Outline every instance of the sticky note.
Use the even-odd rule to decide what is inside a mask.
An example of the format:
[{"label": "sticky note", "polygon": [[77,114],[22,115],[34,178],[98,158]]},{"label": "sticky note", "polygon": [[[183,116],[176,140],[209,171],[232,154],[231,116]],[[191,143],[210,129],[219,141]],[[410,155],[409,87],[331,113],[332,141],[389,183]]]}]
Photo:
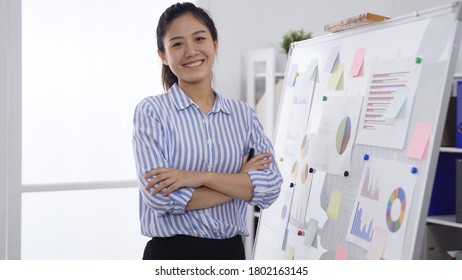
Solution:
[{"label": "sticky note", "polygon": [[330,219],[337,220],[341,202],[342,198],[342,192],[336,189],[335,188],[332,192],[329,202],[328,208],[327,210],[327,214]]},{"label": "sticky note", "polygon": [[319,59],[315,58],[313,59],[312,59],[310,64],[307,68],[306,75],[307,73],[307,77],[311,80],[314,80],[316,77],[315,73],[317,73],[318,67],[318,60]]},{"label": "sticky note", "polygon": [[338,62],[340,48],[339,46],[337,47],[332,48],[328,59],[325,66],[324,71],[325,72],[329,72],[331,73],[333,71],[334,67]]},{"label": "sticky note", "polygon": [[370,260],[380,260],[382,257],[384,252],[388,237],[388,231],[382,229],[377,227],[374,228],[374,233],[372,237],[371,244],[368,252],[366,258]]},{"label": "sticky note", "polygon": [[308,224],[308,228],[305,233],[305,237],[303,241],[303,244],[306,246],[313,247],[313,245],[317,236],[318,223],[320,223],[316,220],[311,218]]},{"label": "sticky note", "polygon": [[[393,100],[390,102],[390,106],[387,109],[383,116],[384,119],[394,119],[399,117],[400,116],[404,115],[405,109],[403,106],[404,106],[405,102],[407,99],[407,92],[396,90],[393,96]],[[404,112],[400,111],[404,109]],[[402,114],[397,114],[400,113]]]},{"label": "sticky note", "polygon": [[289,245],[288,245],[286,250],[285,253],[284,259],[287,260],[293,260],[294,258],[295,248]]},{"label": "sticky note", "polygon": [[421,160],[424,158],[432,129],[432,124],[423,122],[417,122],[414,128],[413,135],[406,154],[407,157],[416,159]]},{"label": "sticky note", "polygon": [[352,65],[349,72],[349,76],[352,77],[356,77],[360,76],[362,68],[363,68],[364,61],[366,50],[365,48],[359,48],[361,49],[356,49]]},{"label": "sticky note", "polygon": [[339,89],[339,83],[343,75],[344,69],[344,64],[336,64],[335,66],[328,84],[328,89],[335,90]]},{"label": "sticky note", "polygon": [[348,253],[347,249],[337,245],[334,259],[337,260],[346,260],[348,255]]},{"label": "sticky note", "polygon": [[316,248],[317,250],[318,246],[318,241],[317,243],[318,238],[317,235],[314,235],[313,241],[311,245],[311,247]]}]

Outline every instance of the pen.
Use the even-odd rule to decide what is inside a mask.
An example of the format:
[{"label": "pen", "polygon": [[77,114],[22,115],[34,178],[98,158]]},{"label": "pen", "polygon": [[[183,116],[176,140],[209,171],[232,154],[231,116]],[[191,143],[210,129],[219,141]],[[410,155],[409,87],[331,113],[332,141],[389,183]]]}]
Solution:
[{"label": "pen", "polygon": [[254,155],[254,148],[250,148],[247,160],[248,161],[252,159]]}]

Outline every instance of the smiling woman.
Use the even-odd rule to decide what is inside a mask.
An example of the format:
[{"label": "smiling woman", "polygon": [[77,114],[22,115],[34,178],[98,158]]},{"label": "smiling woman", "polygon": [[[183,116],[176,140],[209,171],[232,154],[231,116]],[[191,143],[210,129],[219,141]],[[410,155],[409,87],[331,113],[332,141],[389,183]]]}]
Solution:
[{"label": "smiling woman", "polygon": [[[218,35],[213,21],[205,11],[190,3],[178,3],[168,8],[160,17],[157,32],[158,53],[163,63],[162,76],[166,93],[143,99],[135,109],[133,141],[141,200],[140,210],[141,228],[143,234],[152,238],[146,246],[143,259],[246,259],[241,236],[249,235],[245,221],[248,204],[266,208],[277,199],[282,181],[278,166],[271,160],[273,148],[253,110],[243,102],[227,99],[212,89],[212,70],[218,47]],[[248,160],[246,155],[252,147],[255,151],[255,156]]]},{"label": "smiling woman", "polygon": [[[22,54],[17,64],[9,59],[14,69],[21,69],[22,73],[9,76],[22,80],[18,87],[23,89],[13,93],[20,107],[9,107],[9,111],[20,112],[12,119],[14,126],[20,133],[9,142],[19,146],[18,153],[9,155],[9,160],[19,161],[19,170],[9,173],[9,181],[20,182],[14,189],[19,193],[17,200],[8,200],[10,224],[8,246],[14,257],[28,259],[137,259],[146,241],[139,234],[137,208],[138,204],[130,133],[133,109],[141,98],[162,91],[162,84],[157,78],[160,74],[160,60],[153,48],[156,42],[153,36],[153,23],[175,0],[102,1],[86,0],[26,0],[16,1],[0,7],[2,16],[0,27],[10,28],[11,24],[1,24],[8,19],[21,27],[7,33],[12,38],[20,37],[21,42],[7,48]],[[17,7],[18,14],[12,14],[12,7]]]}]

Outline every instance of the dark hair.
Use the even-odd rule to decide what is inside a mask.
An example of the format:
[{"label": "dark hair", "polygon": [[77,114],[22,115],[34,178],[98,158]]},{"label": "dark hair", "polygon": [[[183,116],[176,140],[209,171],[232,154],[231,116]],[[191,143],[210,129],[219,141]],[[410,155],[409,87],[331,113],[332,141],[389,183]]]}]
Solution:
[{"label": "dark hair", "polygon": [[[211,34],[213,41],[218,41],[218,35],[217,30],[213,21],[206,11],[201,8],[197,7],[193,4],[188,2],[174,4],[165,10],[163,14],[160,16],[157,27],[157,46],[159,51],[163,53],[165,52],[165,48],[163,40],[165,36],[167,30],[172,22],[177,18],[183,15],[188,13],[195,17],[198,21],[205,25],[209,30]],[[168,65],[162,64],[162,83],[165,90],[167,91],[173,84],[178,82],[178,77],[173,73]]]}]

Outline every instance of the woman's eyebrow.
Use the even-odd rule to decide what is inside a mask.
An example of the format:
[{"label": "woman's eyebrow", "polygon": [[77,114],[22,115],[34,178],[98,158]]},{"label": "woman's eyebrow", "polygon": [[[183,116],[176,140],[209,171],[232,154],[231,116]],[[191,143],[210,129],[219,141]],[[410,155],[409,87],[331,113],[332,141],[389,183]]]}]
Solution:
[{"label": "woman's eyebrow", "polygon": [[[169,41],[171,41],[183,38],[185,36],[181,35],[180,36],[176,36],[169,39]],[[192,33],[192,35],[196,35],[202,33],[206,33],[206,31],[204,30],[198,30],[200,31],[196,31]]]}]

